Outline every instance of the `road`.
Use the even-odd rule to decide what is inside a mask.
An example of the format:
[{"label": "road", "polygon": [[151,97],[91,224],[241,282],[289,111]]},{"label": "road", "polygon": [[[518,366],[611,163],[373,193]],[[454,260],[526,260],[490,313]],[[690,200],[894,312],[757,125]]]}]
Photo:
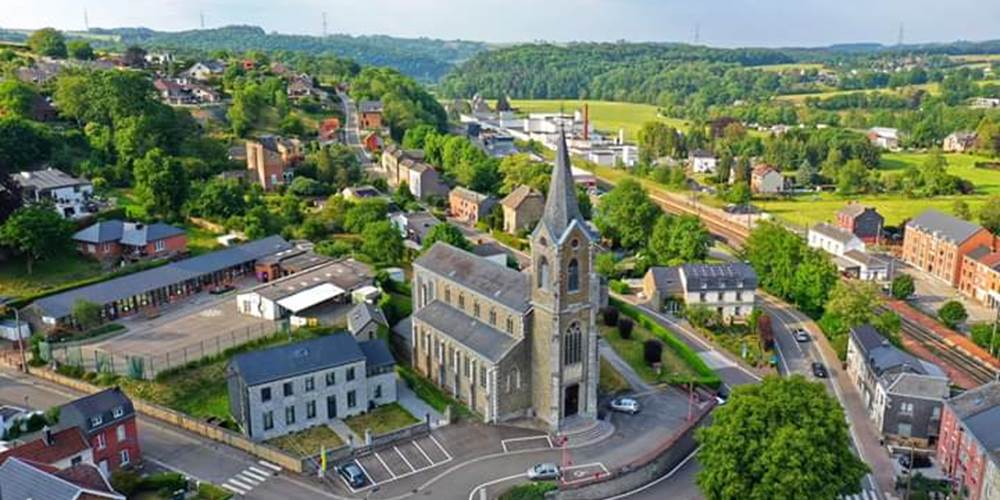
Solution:
[{"label": "road", "polygon": [[[281,472],[276,475],[263,475],[255,470],[270,473],[270,469],[255,458],[237,449],[184,432],[144,417],[138,417],[140,443],[144,460],[153,468],[166,468],[200,480],[208,481],[220,485],[230,485],[248,493],[241,498],[262,499],[305,500],[338,497],[300,479]],[[3,367],[0,371],[0,403],[22,406],[42,410],[74,400],[84,394],[7,369]]]},{"label": "road", "polygon": [[361,139],[356,105],[346,92],[338,91],[338,96],[340,97],[345,118],[344,128],[343,126],[345,142],[348,146],[354,148],[359,161],[363,168],[369,168],[371,163],[371,155],[366,151]]}]

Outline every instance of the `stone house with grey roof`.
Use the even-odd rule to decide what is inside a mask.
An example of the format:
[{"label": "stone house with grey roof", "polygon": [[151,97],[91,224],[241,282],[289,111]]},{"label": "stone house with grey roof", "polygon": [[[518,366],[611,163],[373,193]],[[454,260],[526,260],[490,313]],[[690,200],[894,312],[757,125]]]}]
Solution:
[{"label": "stone house with grey roof", "polygon": [[542,193],[526,185],[520,185],[499,202],[503,211],[503,231],[512,234],[516,234],[522,231],[529,231],[538,223],[544,210],[545,198]]},{"label": "stone house with grey roof", "polygon": [[918,358],[894,346],[870,325],[860,325],[850,330],[846,360],[848,377],[857,387],[869,417],[879,432],[887,441],[904,445],[913,445],[931,449],[936,445],[939,434],[943,401],[950,395],[949,381],[945,373],[938,366]]},{"label": "stone house with grey roof", "polygon": [[347,319],[348,331],[359,340],[372,340],[376,337],[380,328],[388,329],[389,325],[387,320],[381,309],[376,305],[363,302],[354,306],[347,314]]},{"label": "stone house with grey roof", "polygon": [[519,272],[439,241],[413,263],[412,363],[416,370],[482,416],[486,423],[498,423],[517,418],[533,418],[555,432],[579,422],[594,420],[597,415],[597,332],[595,320],[601,284],[592,267],[596,239],[580,214],[564,135],[557,145],[556,162],[543,215],[530,237],[532,265],[530,273]]},{"label": "stone house with grey roof", "polygon": [[989,231],[980,226],[929,208],[905,224],[902,258],[906,262],[957,288],[960,284],[963,260],[965,255],[980,247],[995,249],[995,238]]},{"label": "stone house with grey roof", "polygon": [[397,401],[395,362],[386,344],[381,340],[358,341],[349,333],[338,333],[238,355],[227,364],[226,376],[231,413],[244,434],[255,441],[262,441],[366,412],[376,407]]}]

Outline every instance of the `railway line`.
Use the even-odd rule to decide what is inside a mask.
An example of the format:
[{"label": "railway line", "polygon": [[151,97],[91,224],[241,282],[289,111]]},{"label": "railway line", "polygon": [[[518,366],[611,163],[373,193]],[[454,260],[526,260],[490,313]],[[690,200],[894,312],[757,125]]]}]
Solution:
[{"label": "railway line", "polygon": [[976,358],[966,354],[946,339],[942,338],[900,315],[903,334],[912,338],[924,346],[933,354],[950,365],[950,366],[968,376],[978,384],[983,384],[992,381],[997,375],[997,370]]}]

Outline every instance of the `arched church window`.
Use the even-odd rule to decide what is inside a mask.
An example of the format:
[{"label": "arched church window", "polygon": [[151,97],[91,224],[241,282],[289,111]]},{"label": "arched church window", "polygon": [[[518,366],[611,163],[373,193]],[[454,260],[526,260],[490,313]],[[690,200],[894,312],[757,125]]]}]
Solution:
[{"label": "arched church window", "polygon": [[537,288],[548,289],[549,285],[549,266],[546,258],[542,257],[538,263],[537,278]]},{"label": "arched church window", "polygon": [[581,362],[582,358],[582,330],[579,322],[574,322],[569,327],[564,334],[563,339],[563,361],[564,365],[573,365]]},{"label": "arched church window", "polygon": [[578,291],[580,283],[579,274],[579,265],[578,260],[574,258],[570,262],[568,266],[568,278],[567,287],[568,291],[573,292]]}]

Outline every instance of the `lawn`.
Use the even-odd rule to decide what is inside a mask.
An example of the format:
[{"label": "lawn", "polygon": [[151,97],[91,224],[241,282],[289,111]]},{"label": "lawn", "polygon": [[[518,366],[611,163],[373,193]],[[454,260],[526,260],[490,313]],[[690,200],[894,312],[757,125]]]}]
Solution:
[{"label": "lawn", "polygon": [[589,115],[595,129],[610,135],[616,135],[619,129],[624,129],[626,140],[635,141],[637,133],[644,123],[651,121],[663,121],[677,128],[687,129],[689,122],[682,120],[660,116],[656,106],[645,104],[603,101],[555,100],[512,100],[511,105],[519,111],[524,113],[537,112],[557,112],[561,109],[568,113],[582,108],[584,103],[589,104]]},{"label": "lawn", "polygon": [[551,481],[535,482],[521,484],[508,489],[499,496],[499,500],[543,500],[548,492],[558,490],[557,485]]},{"label": "lawn", "polygon": [[429,380],[425,378],[408,366],[397,364],[397,373],[407,384],[410,389],[422,400],[439,412],[443,413],[449,405],[452,407],[453,414],[463,417],[468,417],[474,415],[465,405],[457,401]]},{"label": "lawn", "polygon": [[[974,163],[978,161],[989,161],[987,157],[964,154],[948,154],[949,172],[972,182],[975,187],[975,194],[938,197],[926,199],[914,199],[892,194],[851,196],[847,197],[831,193],[821,193],[802,195],[780,200],[755,202],[759,207],[785,221],[801,226],[805,226],[824,221],[831,221],[837,212],[850,200],[876,207],[885,218],[887,225],[895,225],[918,214],[929,207],[949,213],[955,201],[960,199],[968,204],[974,214],[989,195],[1000,194],[1000,171],[974,168]],[[901,171],[911,164],[920,165],[928,155],[924,153],[888,153],[883,155],[880,170],[884,172]]]},{"label": "lawn", "polygon": [[366,413],[353,416],[344,420],[345,424],[359,436],[364,436],[366,430],[370,430],[373,436],[381,435],[421,422],[396,402],[386,405],[380,406]]},{"label": "lawn", "polygon": [[612,366],[610,362],[601,357],[599,372],[599,392],[603,394],[614,394],[623,391],[628,390],[630,386],[624,377]]},{"label": "lawn", "polygon": [[219,235],[207,229],[192,224],[188,224],[183,227],[187,233],[188,245],[188,249],[193,255],[197,255],[220,249],[221,245],[216,239]]},{"label": "lawn", "polygon": [[99,262],[84,258],[72,251],[68,251],[48,259],[34,263],[32,274],[28,275],[25,260],[19,256],[9,258],[0,264],[0,295],[9,297],[20,298],[43,292],[69,283],[97,278],[103,273]]},{"label": "lawn", "polygon": [[268,440],[264,442],[296,456],[305,456],[319,453],[324,447],[328,450],[337,449],[344,445],[343,440],[331,429],[325,425],[318,425],[307,429]]},{"label": "lawn", "polygon": [[600,334],[619,356],[623,358],[636,372],[644,380],[651,383],[663,382],[667,381],[670,375],[694,376],[698,374],[668,347],[664,345],[661,358],[662,369],[659,374],[645,361],[643,343],[647,340],[656,338],[649,330],[636,322],[630,339],[623,339],[616,327],[609,327],[600,322],[599,327]]}]

